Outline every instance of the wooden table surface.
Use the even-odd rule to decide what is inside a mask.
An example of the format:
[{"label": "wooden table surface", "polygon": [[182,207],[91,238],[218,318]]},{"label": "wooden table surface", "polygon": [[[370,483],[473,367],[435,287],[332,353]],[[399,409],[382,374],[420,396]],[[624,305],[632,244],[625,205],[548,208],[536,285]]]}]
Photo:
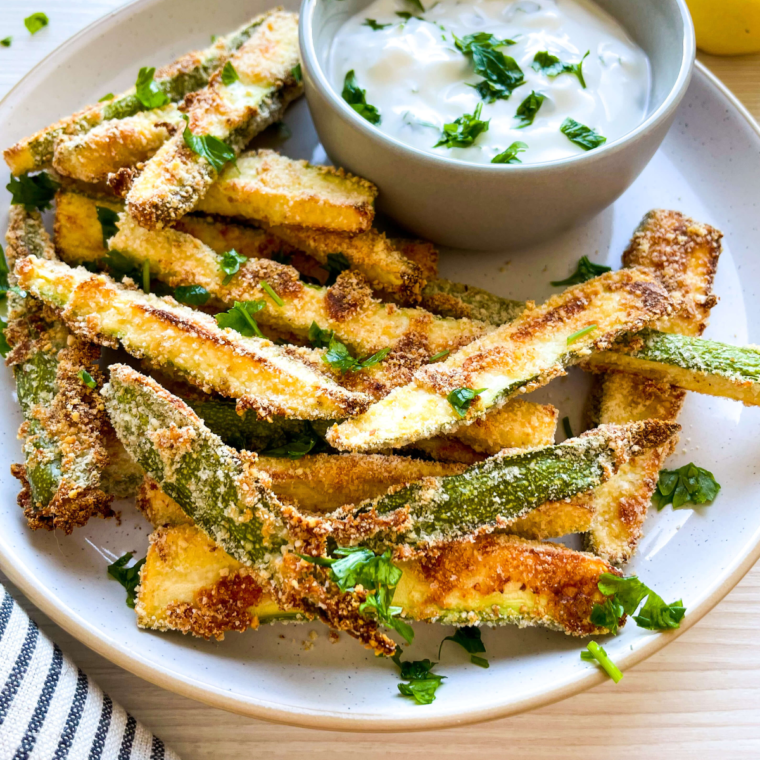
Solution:
[{"label": "wooden table surface", "polygon": [[[87,649],[37,611],[0,576],[48,635],[125,708],[174,748],[184,760],[256,756],[272,758],[374,758],[441,757],[473,758],[514,756],[526,760],[560,757],[567,760],[639,758],[643,753],[669,758],[760,758],[760,568],[758,564],[712,612],[666,649],[626,673],[624,680],[616,686],[609,682],[570,699],[529,713],[493,722],[443,731],[405,734],[348,734],[284,727],[233,715],[167,692],[128,673]],[[0,4],[0,38],[14,34],[13,48],[0,48],[0,97],[41,58],[92,20],[122,4],[120,0],[4,0]],[[744,103],[760,120],[760,55],[720,58],[699,54],[701,59]],[[21,21],[32,11],[47,11],[51,26],[31,39]]]}]

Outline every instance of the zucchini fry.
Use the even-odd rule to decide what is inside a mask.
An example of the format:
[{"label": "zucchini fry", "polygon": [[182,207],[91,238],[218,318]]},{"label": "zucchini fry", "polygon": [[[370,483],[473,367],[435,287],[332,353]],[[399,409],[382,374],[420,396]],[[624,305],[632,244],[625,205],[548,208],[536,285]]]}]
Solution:
[{"label": "zucchini fry", "polygon": [[[595,603],[603,603],[605,598],[597,589],[600,574],[616,571],[599,558],[557,545],[532,542],[505,535],[486,535],[467,541],[453,542],[419,558],[398,562],[403,574],[392,601],[402,607],[402,616],[413,621],[438,622],[454,625],[497,625],[540,626],[577,636],[605,634],[588,619]],[[156,630],[175,630],[201,637],[221,640],[228,631],[245,631],[262,623],[310,618],[296,610],[283,610],[256,582],[248,568],[231,557],[192,524],[159,527],[152,535],[135,607],[139,627]]]},{"label": "zucchini fry", "polygon": [[270,224],[285,224],[351,233],[362,232],[370,229],[374,214],[374,202],[378,189],[369,182],[330,166],[314,166],[305,161],[293,160],[270,150],[260,150],[241,155],[235,166],[228,166],[211,186],[198,205],[198,210],[224,216],[241,217],[264,221]]},{"label": "zucchini fry", "polygon": [[[446,360],[419,370],[410,384],[396,389],[364,413],[330,429],[327,434],[328,442],[340,450],[364,451],[395,447],[451,431],[501,405],[516,394],[532,390],[565,373],[565,367],[577,362],[594,351],[606,349],[623,332],[636,331],[673,310],[672,301],[664,289],[646,270],[640,268],[608,273],[551,298],[542,306],[529,309],[514,321],[465,346]],[[450,393],[461,388],[483,390],[463,418],[447,399]]]},{"label": "zucchini fry", "polygon": [[[615,343],[614,350],[589,357],[586,366],[594,371],[610,371],[631,372],[654,381],[703,394],[733,399],[750,406],[760,406],[760,346],[734,346],[719,342],[683,335],[645,330]],[[678,328],[684,323],[679,319]]]},{"label": "zucchini fry", "polygon": [[293,267],[265,259],[250,259],[240,266],[239,272],[230,280],[220,266],[220,257],[210,248],[189,234],[172,229],[147,230],[123,212],[118,221],[118,232],[109,241],[110,248],[119,251],[141,267],[148,264],[152,275],[172,287],[191,284],[203,286],[220,306],[231,307],[234,303],[263,298],[268,305],[256,317],[261,323],[308,340],[311,326],[315,322],[323,329],[334,331],[337,337],[360,355],[368,356],[386,347],[398,348],[402,343],[412,345],[422,361],[443,350],[453,350],[482,335],[487,328],[478,322],[434,317],[421,309],[388,306],[375,299],[362,276],[350,271],[341,273],[336,283],[328,288],[307,286],[300,281],[298,273]]},{"label": "zucchini fry", "polygon": [[171,103],[163,107],[141,112],[125,118],[108,120],[83,134],[63,135],[55,142],[52,164],[59,174],[88,183],[105,183],[109,174],[118,172],[122,168],[135,166],[150,159],[167,140],[179,129],[184,127],[181,113],[176,104]]},{"label": "zucchini fry", "polygon": [[414,305],[419,303],[422,289],[425,284],[421,268],[405,257],[385,235],[373,229],[355,235],[283,225],[264,226],[274,235],[289,245],[308,254],[321,264],[326,265],[330,254],[341,253],[346,257],[352,268],[366,277],[373,290],[403,305]]},{"label": "zucchini fry", "polygon": [[525,311],[527,305],[523,302],[501,298],[479,288],[441,279],[430,279],[423,290],[421,304],[425,309],[441,316],[473,319],[497,326],[513,321]]},{"label": "zucchini fry", "polygon": [[[60,137],[66,134],[83,134],[106,121],[132,116],[146,109],[136,96],[134,87],[110,100],[90,106],[45,128],[4,151],[5,160],[14,176],[49,167],[53,159],[55,144]],[[217,39],[209,48],[184,55],[171,64],[156,71],[154,78],[172,102],[177,103],[190,93],[207,85],[212,74],[223,66],[230,56],[244,44],[272,12],[257,17],[227,36]]]},{"label": "zucchini fry", "polygon": [[[108,517],[113,515],[110,505],[114,497],[104,491],[101,480],[109,460],[103,438],[109,426],[98,388],[103,382],[98,365],[100,350],[95,346],[72,335],[56,317],[37,300],[12,291],[8,293],[9,321],[6,336],[12,350],[5,363],[13,369],[19,401],[25,421],[19,432],[24,444],[25,465],[13,465],[11,472],[23,485],[18,501],[31,528],[60,529],[68,534],[93,516]],[[22,206],[11,206],[7,236],[9,265],[33,253],[50,260],[56,257],[39,212],[27,213]],[[89,388],[78,375],[84,371],[92,377],[96,388]],[[11,273],[9,279],[15,285],[16,277]]]},{"label": "zucchini fry", "polygon": [[239,561],[258,567],[289,541],[319,549],[330,534],[341,543],[368,540],[378,546],[420,546],[503,525],[550,501],[558,501],[592,489],[609,478],[635,453],[667,442],[679,427],[653,420],[624,427],[608,426],[562,444],[523,451],[508,451],[458,474],[422,480],[319,520],[304,518],[295,508],[283,506],[271,490],[271,479],[258,469],[254,455],[239,454],[223,444],[184,403],[152,380],[123,365],[113,365],[105,397],[112,423],[126,449],[167,494],[176,500],[190,517]]},{"label": "zucchini fry", "polygon": [[206,392],[214,391],[237,400],[239,409],[253,408],[259,416],[266,418],[276,415],[290,416],[299,419],[340,418],[365,408],[370,400],[365,396],[349,392],[299,359],[297,351],[277,346],[265,339],[247,338],[230,329],[221,330],[212,317],[177,304],[171,299],[161,299],[118,284],[105,275],[94,275],[81,268],[73,269],[64,264],[31,256],[17,263],[16,272],[22,287],[54,308],[61,310],[62,318],[73,332],[95,342],[115,347],[120,343],[133,356],[149,358],[156,365],[168,367]]},{"label": "zucchini fry", "polygon": [[[279,119],[288,103],[302,93],[302,87],[292,72],[299,63],[298,36],[298,19],[297,14],[276,10],[266,16],[250,37],[230,59],[238,76],[237,80],[227,85],[222,80],[222,72],[218,71],[210,77],[208,86],[185,100],[189,130],[198,137],[211,136],[223,141],[238,155],[255,135]],[[129,213],[143,225],[151,229],[162,227],[175,221],[194,208],[218,176],[218,172],[207,159],[192,151],[186,144],[183,129],[169,139],[148,162],[133,184],[127,196]]]},{"label": "zucchini fry", "polygon": [[[653,325],[657,330],[697,336],[704,330],[709,312],[716,300],[712,292],[713,280],[721,250],[721,233],[705,225],[698,224],[675,211],[653,211],[645,216],[622,259],[625,267],[645,266],[651,268],[669,291],[680,296],[682,306],[679,312]],[[620,472],[592,496],[593,518],[586,542],[595,552],[614,564],[624,564],[632,556],[642,535],[643,526],[660,471],[676,440],[645,453],[623,467]],[[612,372],[602,376],[595,405],[595,424],[624,423],[651,417],[675,422],[686,394],[679,388],[621,372]]]}]

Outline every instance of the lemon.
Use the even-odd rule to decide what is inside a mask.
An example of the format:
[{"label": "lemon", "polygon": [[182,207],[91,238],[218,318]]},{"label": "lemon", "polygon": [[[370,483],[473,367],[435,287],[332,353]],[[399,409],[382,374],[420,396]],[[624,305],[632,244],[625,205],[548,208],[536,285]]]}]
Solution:
[{"label": "lemon", "polygon": [[696,32],[697,45],[701,51],[717,55],[738,55],[760,51],[760,0],[687,0],[687,4],[691,12]]}]

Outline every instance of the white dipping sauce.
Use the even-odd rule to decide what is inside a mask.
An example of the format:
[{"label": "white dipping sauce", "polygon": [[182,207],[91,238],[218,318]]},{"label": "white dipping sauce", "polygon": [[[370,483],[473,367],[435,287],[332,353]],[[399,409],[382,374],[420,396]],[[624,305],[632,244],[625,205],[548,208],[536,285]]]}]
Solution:
[{"label": "white dipping sauce", "polygon": [[[538,163],[582,154],[585,150],[571,142],[559,129],[567,117],[597,131],[610,142],[633,130],[646,117],[650,88],[649,59],[613,18],[589,0],[473,0],[469,2],[423,0],[424,17],[409,0],[376,0],[341,26],[333,41],[328,68],[331,82],[340,95],[347,72],[354,70],[358,86],[366,91],[366,101],[380,110],[381,121],[375,128],[402,142],[429,153],[469,162],[487,163],[517,140],[529,145],[519,156],[523,163]],[[472,58],[455,48],[453,34],[460,38],[482,31],[517,43],[497,50],[515,60],[524,73],[525,83],[515,88],[509,99],[483,103],[480,119],[490,119],[489,130],[480,134],[470,147],[433,147],[440,137],[442,126],[466,114],[473,114],[481,98],[472,86],[483,79],[474,73]],[[536,52],[547,51],[566,63],[575,64],[590,50],[582,69],[587,87],[583,88],[577,76],[566,72],[552,78],[531,68]],[[546,96],[531,126],[520,129],[514,112],[533,90]],[[425,19],[403,21],[396,12],[412,13]],[[365,23],[368,18],[388,26],[377,32]]]}]

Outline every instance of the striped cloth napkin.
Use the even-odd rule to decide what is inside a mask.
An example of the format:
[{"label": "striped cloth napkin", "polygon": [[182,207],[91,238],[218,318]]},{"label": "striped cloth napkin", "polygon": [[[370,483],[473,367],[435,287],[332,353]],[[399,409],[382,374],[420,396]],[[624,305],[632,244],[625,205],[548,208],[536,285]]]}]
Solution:
[{"label": "striped cloth napkin", "polygon": [[178,756],[109,697],[44,635],[0,584],[0,760],[179,760]]}]

